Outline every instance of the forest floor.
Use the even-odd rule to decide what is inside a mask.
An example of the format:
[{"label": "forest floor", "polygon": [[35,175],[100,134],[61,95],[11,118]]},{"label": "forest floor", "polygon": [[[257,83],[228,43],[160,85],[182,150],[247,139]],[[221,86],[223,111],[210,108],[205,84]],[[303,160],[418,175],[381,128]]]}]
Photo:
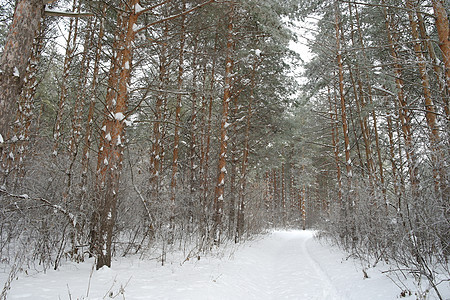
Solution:
[{"label": "forest floor", "polygon": [[[163,266],[155,259],[142,259],[138,256],[121,258],[115,260],[111,269],[106,267],[94,272],[92,259],[82,264],[64,263],[60,270],[19,276],[18,280],[13,280],[7,299],[193,299],[237,299],[241,300],[254,299],[300,299],[311,300],[315,299],[338,300],[344,299],[385,300],[400,298],[401,289],[382,272],[390,268],[386,265],[379,265],[375,268],[365,269],[369,278],[364,279],[361,263],[346,256],[342,251],[313,239],[314,231],[274,231],[237,247],[230,244],[224,251],[183,262],[183,251],[167,254],[167,263]],[[450,299],[450,286],[440,286],[444,299]],[[412,280],[406,280],[411,292],[418,289]],[[0,283],[5,283],[8,274],[0,272]],[[401,299],[417,299],[412,295]],[[430,292],[427,299],[435,299]]]}]

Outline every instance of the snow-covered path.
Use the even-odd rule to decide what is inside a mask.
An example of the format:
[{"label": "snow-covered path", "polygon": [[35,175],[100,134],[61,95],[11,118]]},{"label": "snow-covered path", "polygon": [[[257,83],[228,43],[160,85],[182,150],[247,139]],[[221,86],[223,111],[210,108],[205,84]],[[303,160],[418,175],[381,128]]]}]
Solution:
[{"label": "snow-covered path", "polygon": [[[338,250],[322,245],[314,239],[312,231],[277,231],[244,245],[220,258],[216,256],[203,257],[199,260],[192,260],[180,265],[180,256],[171,258],[172,262],[162,267],[155,261],[141,260],[137,258],[122,258],[114,262],[112,269],[104,268],[91,274],[93,262],[65,265],[58,271],[50,271],[21,278],[12,283],[12,289],[8,295],[8,299],[112,299],[201,299],[238,299],[242,300],[253,299],[303,299],[307,300],[318,299],[334,300],[349,299],[396,299],[400,291],[396,286],[377,269],[369,269],[369,279],[365,279],[356,262],[349,260],[343,260],[344,254]],[[6,274],[0,274],[0,282],[6,280]]]},{"label": "snow-covered path", "polygon": [[[228,285],[240,285],[240,293],[244,292],[247,299],[339,299],[337,292],[330,280],[310,255],[305,243],[312,238],[312,231],[294,231],[292,232],[278,232],[248,248],[241,251],[237,254],[233,263],[224,266],[226,276],[222,281]],[[249,286],[246,290],[245,285]]]}]

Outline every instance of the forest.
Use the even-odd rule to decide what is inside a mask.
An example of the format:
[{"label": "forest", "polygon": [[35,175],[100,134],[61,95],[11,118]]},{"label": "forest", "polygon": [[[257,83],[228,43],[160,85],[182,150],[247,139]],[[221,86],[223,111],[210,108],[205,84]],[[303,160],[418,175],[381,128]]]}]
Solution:
[{"label": "forest", "polygon": [[[398,274],[413,274],[417,281],[427,281],[441,300],[440,287],[449,284],[450,227],[449,170],[450,151],[449,124],[450,68],[449,1],[439,0],[126,0],[98,1],[72,0],[0,0],[0,264],[9,266],[10,279],[30,268],[58,269],[64,261],[80,262],[94,256],[97,269],[111,265],[113,258],[155,251],[162,266],[171,250],[189,247],[188,260],[228,243],[242,243],[274,228],[312,228],[322,237],[368,265],[389,262]],[[308,58],[292,49],[294,41],[310,48]],[[9,282],[5,283],[1,296],[6,299]]]}]

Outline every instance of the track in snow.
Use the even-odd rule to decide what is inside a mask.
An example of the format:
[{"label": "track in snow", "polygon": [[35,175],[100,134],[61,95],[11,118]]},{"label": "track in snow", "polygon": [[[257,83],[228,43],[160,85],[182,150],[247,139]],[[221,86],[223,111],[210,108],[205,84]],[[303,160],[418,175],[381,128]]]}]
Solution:
[{"label": "track in snow", "polygon": [[271,265],[271,271],[268,279],[270,284],[261,286],[262,289],[269,287],[269,291],[270,299],[340,299],[336,289],[328,277],[310,255],[305,243],[314,236],[311,231],[295,231],[293,232],[275,232],[266,242],[269,249],[271,245],[278,245],[277,249],[274,249],[268,253],[270,257]]}]

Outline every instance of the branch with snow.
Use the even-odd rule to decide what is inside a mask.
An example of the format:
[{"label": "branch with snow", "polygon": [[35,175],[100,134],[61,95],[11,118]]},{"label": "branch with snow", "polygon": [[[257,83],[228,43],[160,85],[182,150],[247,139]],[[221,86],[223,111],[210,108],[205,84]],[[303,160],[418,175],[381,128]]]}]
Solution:
[{"label": "branch with snow", "polygon": [[73,225],[73,227],[76,227],[77,222],[76,221],[76,217],[71,213],[66,210],[59,205],[55,204],[53,204],[48,200],[43,198],[31,197],[27,194],[23,194],[19,195],[17,194],[13,194],[9,192],[1,186],[0,190],[0,194],[3,194],[13,198],[27,200],[32,200],[40,202],[44,204],[44,205],[52,208],[66,216]]}]

